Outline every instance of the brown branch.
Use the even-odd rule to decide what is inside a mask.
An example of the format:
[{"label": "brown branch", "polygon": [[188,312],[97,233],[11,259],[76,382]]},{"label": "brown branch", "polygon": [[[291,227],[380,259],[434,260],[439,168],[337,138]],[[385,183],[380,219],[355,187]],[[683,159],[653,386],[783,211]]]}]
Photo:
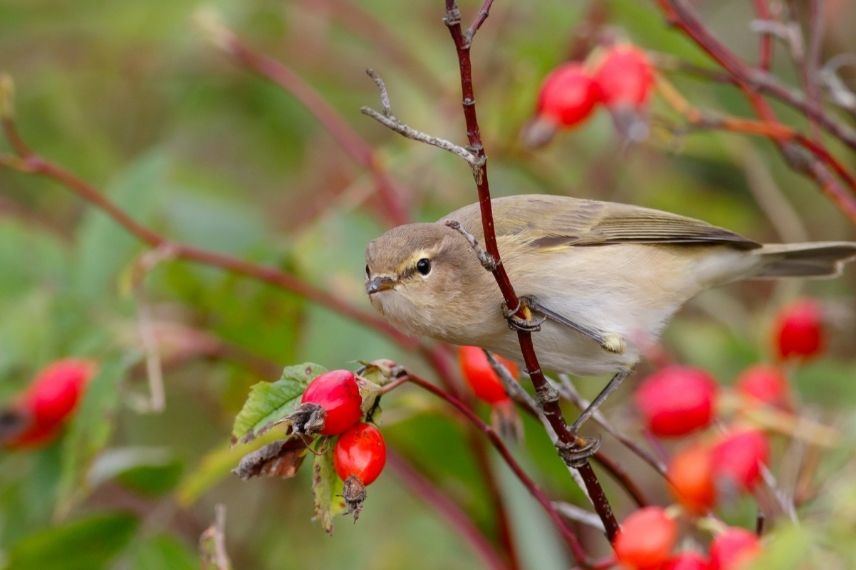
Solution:
[{"label": "brown branch", "polygon": [[201,26],[212,39],[216,45],[238,63],[262,77],[278,85],[293,96],[311,113],[351,158],[370,172],[376,186],[379,198],[390,221],[396,225],[406,223],[409,219],[403,199],[404,194],[396,186],[384,169],[372,146],[343,119],[339,113],[293,70],[281,62],[252,49],[222,23],[217,16],[210,13],[204,13],[196,18]]},{"label": "brown branch", "polygon": [[[524,320],[528,320],[531,316],[518,298],[502,263],[498,248],[492,211],[491,197],[487,169],[487,159],[482,140],[478,121],[472,76],[471,43],[462,30],[460,11],[455,0],[445,0],[446,13],[444,19],[456,48],[460,74],[463,112],[467,130],[468,149],[478,158],[472,167],[478,193],[480,211],[486,250],[496,262],[492,272],[508,307]],[[561,411],[555,391],[551,389],[542,371],[536,354],[531,332],[518,330],[517,335],[526,368],[534,386],[545,415],[558,439],[560,453],[573,450],[577,443],[576,436],[571,433]],[[607,536],[611,543],[619,527],[602,487],[590,464],[586,462],[578,467],[594,506],[604,524]]]},{"label": "brown branch", "polygon": [[494,547],[463,509],[403,457],[389,448],[387,454],[387,464],[395,473],[397,479],[402,483],[428,506],[439,514],[453,531],[466,542],[481,560],[485,567],[494,570],[503,570],[510,568],[497,553]]}]

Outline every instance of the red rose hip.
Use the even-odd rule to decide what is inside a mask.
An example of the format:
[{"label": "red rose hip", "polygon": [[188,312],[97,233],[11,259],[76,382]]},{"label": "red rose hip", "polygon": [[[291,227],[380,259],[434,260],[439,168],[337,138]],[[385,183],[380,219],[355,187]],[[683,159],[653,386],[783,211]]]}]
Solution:
[{"label": "red rose hip", "polygon": [[765,436],[762,432],[754,429],[747,429],[726,434],[713,446],[711,458],[712,463],[711,467],[714,479],[717,483],[724,482],[733,486],[738,490],[745,491],[751,490],[760,480],[762,465],[767,462],[769,455],[769,445]]},{"label": "red rose hip", "polygon": [[594,109],[598,101],[598,92],[590,75],[584,67],[577,63],[567,63],[558,67],[548,75],[541,86],[537,106],[537,116],[551,120],[560,126],[569,127],[578,125],[587,119]]},{"label": "red rose hip", "polygon": [[68,358],[56,361],[40,371],[9,412],[11,415],[20,414],[26,426],[5,443],[10,447],[34,447],[47,443],[59,434],[63,424],[72,414],[78,406],[87,385],[98,367],[95,362],[83,359]]},{"label": "red rose hip", "polygon": [[[510,401],[499,376],[494,371],[481,348],[473,346],[460,346],[458,350],[460,364],[463,375],[467,383],[477,398],[491,405]],[[517,377],[519,372],[515,363],[498,355],[494,355],[497,361],[505,366],[513,377]]]},{"label": "red rose hip", "polygon": [[712,377],[705,371],[693,368],[680,366],[668,366],[647,377],[635,393],[635,402],[643,417],[646,425],[653,434],[664,437],[681,436],[709,425],[714,415],[717,386]]},{"label": "red rose hip", "polygon": [[785,359],[792,358],[807,359],[818,355],[822,350],[824,343],[822,308],[817,301],[810,299],[804,299],[798,301],[782,310],[777,318],[775,326],[775,338],[777,351],[780,358]]},{"label": "red rose hip", "polygon": [[784,372],[775,366],[765,365],[758,365],[747,369],[741,373],[736,382],[737,391],[743,396],[751,400],[773,406],[784,408],[790,407],[790,387]]},{"label": "red rose hip", "polygon": [[710,449],[702,445],[696,445],[680,451],[671,459],[667,469],[667,476],[672,494],[675,498],[690,514],[701,515],[710,510],[715,505],[716,495],[712,470],[712,455]]},{"label": "red rose hip", "polygon": [[594,80],[600,93],[601,100],[609,107],[626,106],[638,109],[648,101],[654,81],[653,68],[645,52],[630,44],[621,44],[609,48],[594,72]]},{"label": "red rose hip", "polygon": [[677,537],[677,525],[661,507],[647,507],[636,511],[627,517],[623,522],[620,530],[615,539],[613,544],[617,560],[626,567],[638,570],[649,570],[658,569],[669,557]]},{"label": "red rose hip", "polygon": [[756,535],[744,529],[731,527],[715,537],[710,548],[710,570],[738,570],[753,559],[760,553],[761,547],[760,541]]},{"label": "red rose hip", "polygon": [[315,404],[324,410],[324,421],[320,433],[324,435],[335,435],[345,431],[359,422],[362,416],[361,406],[362,402],[358,384],[352,371],[345,370],[334,370],[322,374],[311,381],[304,392],[301,400],[301,404]]},{"label": "red rose hip", "polygon": [[369,485],[376,480],[382,471],[386,460],[386,447],[382,434],[377,428],[370,424],[360,423],[342,434],[337,441],[334,451],[334,463],[337,473],[342,480],[346,480],[350,477],[355,477],[364,485]]}]

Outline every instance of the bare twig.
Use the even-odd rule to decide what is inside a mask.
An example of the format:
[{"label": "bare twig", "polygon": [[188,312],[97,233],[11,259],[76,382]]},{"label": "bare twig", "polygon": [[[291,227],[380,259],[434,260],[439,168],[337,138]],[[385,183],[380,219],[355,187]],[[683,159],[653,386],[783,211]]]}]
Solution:
[{"label": "bare twig", "polygon": [[232,570],[232,564],[225,547],[225,521],[226,511],[224,505],[220,504],[215,506],[215,522],[203,532],[199,539],[200,561],[202,570]]},{"label": "bare twig", "polygon": [[340,146],[358,163],[370,171],[386,214],[394,224],[406,223],[409,219],[403,199],[404,195],[384,170],[372,146],[359,135],[341,116],[337,111],[294,71],[281,62],[252,49],[224,24],[216,12],[202,11],[196,15],[197,24],[219,48],[243,66],[278,85],[293,96],[309,110]]},{"label": "bare twig", "polygon": [[366,72],[378,86],[383,112],[379,112],[368,106],[361,107],[361,112],[374,119],[388,128],[398,133],[406,138],[434,146],[452,153],[468,162],[473,167],[479,162],[477,156],[463,147],[449,141],[418,130],[400,121],[391,111],[390,100],[385,83],[379,75],[371,69]]}]

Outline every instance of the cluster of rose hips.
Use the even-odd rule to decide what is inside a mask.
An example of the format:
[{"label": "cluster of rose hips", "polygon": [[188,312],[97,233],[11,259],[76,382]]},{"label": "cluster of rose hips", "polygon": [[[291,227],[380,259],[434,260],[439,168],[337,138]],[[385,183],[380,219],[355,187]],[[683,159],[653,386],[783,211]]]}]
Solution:
[{"label": "cluster of rose hips", "polygon": [[382,434],[375,426],[363,422],[362,399],[357,379],[353,372],[346,370],[334,370],[319,375],[308,384],[301,398],[302,407],[318,408],[323,422],[318,431],[321,435],[338,436],[333,451],[333,460],[337,475],[344,483],[343,495],[350,512],[358,513],[365,498],[365,487],[374,482],[381,473],[386,461],[386,447]]},{"label": "cluster of rose hips", "polygon": [[[711,375],[704,370],[683,366],[672,365],[658,370],[644,379],[635,393],[635,402],[647,430],[661,439],[700,434],[673,456],[668,464],[667,475],[672,493],[679,506],[669,508],[649,507],[638,510],[626,518],[614,544],[617,559],[624,567],[639,570],[734,570],[761,552],[761,542],[754,533],[735,527],[717,526],[707,555],[691,550],[673,553],[678,536],[677,517],[682,515],[694,520],[710,512],[722,501],[753,491],[762,479],[762,471],[769,458],[770,447],[764,431],[746,422],[737,422],[715,434],[704,432],[716,422],[722,391]],[[821,352],[824,338],[821,306],[813,300],[805,299],[792,304],[778,315],[774,329],[774,346],[778,361],[810,359]],[[742,411],[766,407],[788,414],[793,406],[787,377],[779,365],[760,364],[746,369],[737,379],[733,392]],[[465,346],[458,349],[459,362],[465,379],[475,397],[491,406],[495,413],[512,405],[501,380],[480,347]],[[497,360],[516,378],[519,369],[513,362],[498,356]]]},{"label": "cluster of rose hips", "polygon": [[[639,569],[690,570],[695,569],[732,570],[758,555],[762,545],[755,534],[740,528],[719,527],[710,545],[709,560],[701,553],[689,551],[673,556],[672,551],[677,538],[676,516],[681,512],[691,519],[707,514],[721,502],[731,497],[752,492],[762,479],[764,466],[769,461],[770,447],[765,432],[747,423],[740,424],[741,412],[763,407],[789,413],[793,404],[786,374],[777,365],[756,365],[741,373],[735,385],[738,406],[738,422],[714,435],[703,434],[678,451],[669,461],[667,475],[671,491],[680,508],[670,509],[648,507],[631,514],[624,522],[615,543],[616,557],[627,568]],[[662,438],[680,437],[700,432],[715,422],[722,390],[706,371],[682,366],[668,366],[645,378],[635,393],[635,402],[649,433]],[[823,345],[822,311],[819,304],[811,300],[801,300],[783,310],[776,319],[774,338],[778,361],[810,358],[818,355]]]},{"label": "cluster of rose hips", "polygon": [[27,388],[13,400],[12,404],[3,410],[3,444],[9,449],[30,449],[46,445],[55,439],[60,433],[64,425],[77,409],[87,384],[96,371],[96,364],[89,360],[69,358],[55,361],[39,372]]},{"label": "cluster of rose hips", "polygon": [[626,115],[636,120],[650,98],[655,76],[653,67],[644,51],[628,43],[621,43],[602,49],[596,50],[586,63],[571,62],[560,65],[547,76],[540,89],[536,110],[536,119],[530,127],[526,137],[533,146],[543,144],[557,129],[574,127],[586,121],[600,103],[605,105],[617,120]]}]

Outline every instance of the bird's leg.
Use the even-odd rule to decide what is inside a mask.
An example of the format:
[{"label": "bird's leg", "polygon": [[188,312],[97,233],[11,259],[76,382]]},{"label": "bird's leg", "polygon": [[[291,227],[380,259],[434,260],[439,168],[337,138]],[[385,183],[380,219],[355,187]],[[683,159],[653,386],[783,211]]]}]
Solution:
[{"label": "bird's leg", "polygon": [[609,333],[581,325],[545,307],[533,296],[521,297],[521,301],[535,313],[540,313],[545,318],[567,327],[581,334],[590,338],[596,342],[606,351],[619,354],[623,353],[626,345],[620,335],[613,333]]},{"label": "bird's leg", "polygon": [[[539,315],[534,312],[530,302],[533,298],[526,296],[519,296],[517,307],[509,307],[504,301],[501,306],[503,314],[511,329],[529,332],[535,332],[540,331],[542,324],[546,321],[547,316],[543,314]],[[522,309],[527,318],[521,318],[517,314]]]},{"label": "bird's leg", "polygon": [[597,410],[600,406],[613,392],[619,388],[622,383],[631,373],[634,368],[627,368],[619,371],[613,376],[607,384],[595,398],[576,419],[569,429],[571,433],[576,434],[582,426]]}]

